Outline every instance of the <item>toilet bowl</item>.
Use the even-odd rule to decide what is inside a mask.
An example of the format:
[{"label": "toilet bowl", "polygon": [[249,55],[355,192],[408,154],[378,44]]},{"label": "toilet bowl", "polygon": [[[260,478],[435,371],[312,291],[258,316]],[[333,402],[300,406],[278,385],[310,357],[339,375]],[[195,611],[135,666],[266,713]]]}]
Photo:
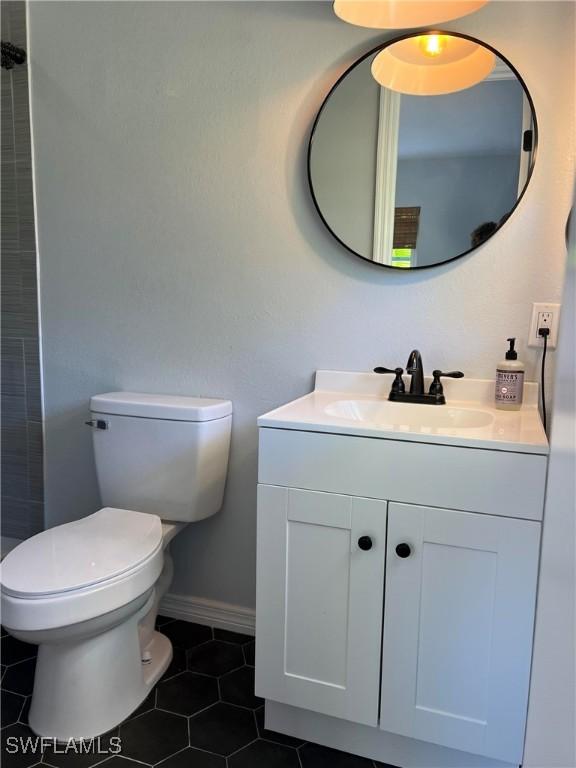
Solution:
[{"label": "toilet bowl", "polygon": [[59,741],[95,737],[115,727],[141,704],[168,666],[173,655],[170,640],[154,629],[159,603],[171,583],[173,568],[168,544],[187,523],[213,515],[222,505],[230,438],[231,404],[227,401],[127,393],[112,393],[92,398],[92,420],[97,471],[104,508],[84,518],[44,531],[19,545],[2,561],[0,574],[3,625],[17,639],[40,645],[28,724],[36,734]]}]

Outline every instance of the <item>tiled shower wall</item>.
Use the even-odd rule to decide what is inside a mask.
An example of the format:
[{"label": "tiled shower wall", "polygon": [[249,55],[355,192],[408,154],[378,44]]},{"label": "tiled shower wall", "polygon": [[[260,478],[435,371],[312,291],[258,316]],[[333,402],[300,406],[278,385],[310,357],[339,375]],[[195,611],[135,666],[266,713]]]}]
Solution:
[{"label": "tiled shower wall", "polygon": [[[1,71],[1,255],[2,301],[1,352],[2,434],[1,453],[2,536],[25,538],[43,529],[43,440],[40,377],[36,256],[31,159],[30,122],[27,66],[23,65]],[[24,2],[0,2],[2,39],[26,49],[26,15]]]}]

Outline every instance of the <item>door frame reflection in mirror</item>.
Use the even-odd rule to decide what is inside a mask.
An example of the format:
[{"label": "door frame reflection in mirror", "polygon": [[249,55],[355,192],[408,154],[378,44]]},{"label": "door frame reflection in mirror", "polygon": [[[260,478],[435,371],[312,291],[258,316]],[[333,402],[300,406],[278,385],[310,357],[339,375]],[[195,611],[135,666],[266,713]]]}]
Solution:
[{"label": "door frame reflection in mirror", "polygon": [[[447,264],[470,254],[493,237],[513,215],[524,196],[531,180],[537,157],[539,131],[535,106],[532,97],[524,80],[514,65],[499,51],[488,43],[464,33],[437,29],[424,29],[396,36],[374,47],[357,59],[340,75],[323,100],[312,125],[307,152],[307,173],[309,187],[314,205],[321,220],[333,237],[349,252],[367,262],[379,267],[397,270],[423,270]],[[525,177],[524,185],[513,206],[502,219],[491,234],[480,243],[452,257],[430,264],[408,266],[406,253],[394,264],[363,255],[352,248],[335,232],[324,216],[314,189],[311,166],[312,152],[316,130],[325,108],[334,92],[352,71],[366,60],[386,48],[400,41],[433,33],[465,39],[478,44],[492,52],[510,70],[522,87],[525,107],[523,119],[523,133],[525,129],[527,112],[531,120],[532,142],[529,166],[521,165],[521,172]],[[395,169],[397,158],[386,158],[383,150],[390,145],[391,137],[385,137],[385,131],[381,130],[379,124],[378,133],[377,166],[375,184],[376,199],[382,200],[390,193],[392,178],[395,184]],[[391,256],[391,262],[395,261],[392,249],[388,247],[392,244],[394,206],[375,206],[374,237],[374,252],[381,252],[384,247]],[[399,108],[393,98],[388,104],[386,99],[380,102],[379,117],[389,121],[397,121]]]}]

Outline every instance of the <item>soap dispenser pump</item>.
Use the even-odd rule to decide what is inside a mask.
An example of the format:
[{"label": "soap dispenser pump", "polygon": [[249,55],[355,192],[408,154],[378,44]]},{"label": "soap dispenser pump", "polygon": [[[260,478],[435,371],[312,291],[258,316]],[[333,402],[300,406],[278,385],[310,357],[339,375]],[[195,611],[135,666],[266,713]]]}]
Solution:
[{"label": "soap dispenser pump", "polygon": [[515,349],[516,338],[508,338],[509,346],[504,359],[498,363],[496,374],[495,405],[497,409],[512,410],[519,410],[522,404],[525,369],[524,363],[518,359],[518,355]]}]

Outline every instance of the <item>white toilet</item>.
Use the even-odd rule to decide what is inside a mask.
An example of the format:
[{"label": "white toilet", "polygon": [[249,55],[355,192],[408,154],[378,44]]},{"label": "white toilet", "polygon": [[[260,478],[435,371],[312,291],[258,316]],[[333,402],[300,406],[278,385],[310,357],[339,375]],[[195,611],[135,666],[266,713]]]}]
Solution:
[{"label": "white toilet", "polygon": [[22,640],[39,645],[37,668],[29,717],[30,726],[36,734],[61,741],[97,736],[113,728],[138,707],[167,668],[173,655],[169,639],[153,629],[159,602],[172,580],[172,564],[168,549],[169,541],[187,524],[215,514],[222,504],[229,452],[232,404],[224,400],[118,392],[95,396],[91,400],[93,438],[98,479],[104,508],[85,518],[49,529],[23,542],[7,555],[0,567],[2,622],[9,633]]}]

